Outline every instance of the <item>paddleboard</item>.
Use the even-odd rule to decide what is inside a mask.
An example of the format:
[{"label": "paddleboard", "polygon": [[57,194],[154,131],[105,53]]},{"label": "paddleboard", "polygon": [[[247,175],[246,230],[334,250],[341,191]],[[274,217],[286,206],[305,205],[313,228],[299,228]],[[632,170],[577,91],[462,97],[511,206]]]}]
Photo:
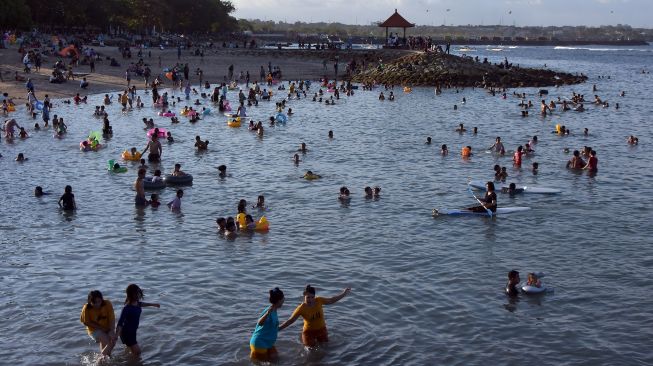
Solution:
[{"label": "paddleboard", "polygon": [[[519,193],[540,194],[558,194],[563,191],[557,189],[545,187],[523,186],[517,185],[516,189],[523,189],[523,191]],[[478,181],[470,181],[468,184],[474,189],[481,190],[485,191],[485,186],[486,182]],[[496,187],[496,191],[502,193],[503,189],[504,188],[508,189],[509,186],[505,184],[500,185],[502,186]]]},{"label": "paddleboard", "polygon": [[[432,209],[432,216],[434,217],[446,215],[453,216],[488,216],[488,212],[474,212],[462,209],[446,209],[442,210]],[[526,211],[530,210],[530,207],[501,207],[496,210],[493,214],[498,216],[513,213]]]}]

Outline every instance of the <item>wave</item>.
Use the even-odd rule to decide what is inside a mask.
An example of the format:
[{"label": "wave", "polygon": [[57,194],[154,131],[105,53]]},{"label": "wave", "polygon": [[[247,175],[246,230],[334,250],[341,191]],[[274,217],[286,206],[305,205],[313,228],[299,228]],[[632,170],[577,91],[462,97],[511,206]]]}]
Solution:
[{"label": "wave", "polygon": [[603,48],[581,47],[559,46],[555,46],[553,50],[582,50],[602,52],[622,52],[626,51],[641,52],[652,52],[653,50],[649,48]]}]

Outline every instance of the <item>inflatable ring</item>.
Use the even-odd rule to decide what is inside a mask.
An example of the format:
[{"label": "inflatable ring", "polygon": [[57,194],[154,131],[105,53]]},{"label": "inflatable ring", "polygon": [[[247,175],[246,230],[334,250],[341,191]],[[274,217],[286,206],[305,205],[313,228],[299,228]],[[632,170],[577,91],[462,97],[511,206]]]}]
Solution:
[{"label": "inflatable ring", "polygon": [[140,161],[141,157],[141,153],[140,152],[136,152],[136,153],[132,155],[128,150],[126,150],[122,153],[121,157],[125,160],[130,161]]},{"label": "inflatable ring", "polygon": [[189,174],[188,174],[181,176],[175,176],[168,174],[163,178],[163,182],[167,185],[173,185],[171,186],[180,185],[192,185],[193,180],[193,176]]},{"label": "inflatable ring", "polygon": [[159,116],[168,117],[174,117],[175,115],[175,113],[171,112],[161,112],[160,111]]},{"label": "inflatable ring", "polygon": [[254,230],[259,231],[268,231],[269,229],[269,223],[265,216],[262,216],[256,224],[256,226]]},{"label": "inflatable ring", "polygon": [[[167,136],[167,132],[169,132],[164,128],[158,128],[158,137],[160,138],[164,138]],[[148,138],[151,138],[157,128],[153,128],[153,129],[148,130],[147,135]],[[139,158],[140,160],[140,157]]]},{"label": "inflatable ring", "polygon": [[237,120],[229,120],[228,119],[227,124],[229,127],[236,128],[241,127],[241,123],[240,119],[235,119]]},{"label": "inflatable ring", "polygon": [[285,114],[279,112],[275,117],[275,120],[278,122],[282,123],[286,123],[288,118]]},{"label": "inflatable ring", "polygon": [[211,109],[207,108],[203,110],[202,112],[203,116],[204,114],[205,116],[210,114],[211,113]]},{"label": "inflatable ring", "polygon": [[17,110],[16,109],[14,105],[9,104],[7,108],[8,113],[9,112],[13,112]]},{"label": "inflatable ring", "polygon": [[37,101],[35,105],[35,108],[38,110],[42,110],[44,105],[43,106],[43,102],[39,101]]},{"label": "inflatable ring", "polygon": [[235,220],[240,230],[247,230],[246,218],[246,214],[242,212],[241,211],[235,218]]},{"label": "inflatable ring", "polygon": [[305,174],[303,177],[304,179],[309,180],[313,180],[320,179],[321,177],[320,175],[314,174],[310,174],[312,175]]},{"label": "inflatable ring", "polygon": [[541,285],[541,287],[532,286],[528,285],[524,285],[526,286],[522,286],[522,291],[527,294],[536,294],[543,293],[547,291],[547,288],[543,285]]},{"label": "inflatable ring", "polygon": [[180,112],[180,115],[185,116],[190,112],[190,110],[186,110],[182,109]]},{"label": "inflatable ring", "polygon": [[158,180],[154,182],[152,181],[153,177],[145,177],[143,181],[143,185],[144,189],[149,190],[155,190],[162,189],[166,187],[166,183],[161,179]]}]

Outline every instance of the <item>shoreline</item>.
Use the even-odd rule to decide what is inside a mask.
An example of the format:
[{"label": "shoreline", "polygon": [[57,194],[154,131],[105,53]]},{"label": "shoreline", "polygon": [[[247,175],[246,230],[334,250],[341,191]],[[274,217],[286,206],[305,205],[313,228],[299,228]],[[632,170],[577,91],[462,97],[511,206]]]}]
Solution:
[{"label": "shoreline", "polygon": [[[365,58],[374,63],[380,59],[387,62],[416,51],[382,49],[376,50],[314,50],[238,49],[206,49],[204,57],[192,55],[190,50],[184,50],[179,60],[177,56],[177,49],[143,49],[143,60],[152,70],[151,80],[158,75],[162,75],[165,68],[172,67],[177,63],[190,65],[189,79],[194,86],[200,82],[196,72],[199,67],[203,72],[203,83],[207,81],[212,85],[223,82],[226,76],[229,65],[234,65],[234,74],[235,78],[241,71],[250,73],[251,82],[258,81],[261,65],[267,70],[268,62],[282,69],[283,80],[318,80],[325,76],[331,79],[335,76],[333,64],[337,56],[340,64],[338,78],[344,77],[345,64],[355,58],[359,60]],[[32,72],[27,74],[23,72],[22,55],[18,53],[18,47],[13,46],[6,49],[0,49],[0,72],[2,76],[0,83],[0,93],[6,93],[17,102],[21,103],[27,100],[26,81],[15,81],[15,72],[26,79],[31,78],[34,85],[37,99],[42,100],[46,94],[51,98],[63,99],[74,97],[78,92],[82,96],[89,94],[105,94],[123,91],[127,86],[124,74],[130,63],[138,61],[137,49],[132,48],[132,59],[123,59],[117,47],[92,47],[100,54],[102,61],[96,62],[96,71],[91,74],[89,65],[80,65],[73,68],[74,73],[88,73],[86,77],[89,85],[85,90],[79,87],[80,77],[59,84],[49,83],[53,64],[61,57],[57,56],[44,56],[41,69],[38,73],[32,67]],[[132,84],[140,90],[145,86],[142,78],[132,74]],[[117,67],[110,66],[107,57],[116,59],[121,65]],[[167,87],[171,84],[166,82],[163,87]],[[327,59],[326,70],[323,63]]]}]

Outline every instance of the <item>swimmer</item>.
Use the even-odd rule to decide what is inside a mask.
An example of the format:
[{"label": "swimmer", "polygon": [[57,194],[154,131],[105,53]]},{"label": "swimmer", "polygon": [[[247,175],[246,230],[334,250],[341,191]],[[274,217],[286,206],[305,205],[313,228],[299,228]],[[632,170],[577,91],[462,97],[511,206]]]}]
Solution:
[{"label": "swimmer", "polygon": [[476,135],[478,131],[478,128],[477,127],[473,127],[473,135]]},{"label": "swimmer", "polygon": [[310,347],[317,346],[318,342],[328,342],[328,336],[323,309],[323,305],[328,305],[333,304],[341,300],[351,292],[351,288],[347,287],[339,295],[327,298],[315,296],[315,288],[308,284],[303,292],[304,296],[303,303],[296,307],[289,319],[279,326],[279,332],[291,325],[301,316],[304,320],[304,325],[301,337],[304,345]]},{"label": "swimmer", "polygon": [[299,154],[294,154],[293,159],[293,160],[296,166],[297,165],[298,165],[301,160],[300,159]]},{"label": "swimmer", "polygon": [[265,198],[263,195],[259,195],[257,199],[257,201],[256,205],[252,206],[252,208],[257,208],[262,210],[266,209],[265,202]]},{"label": "swimmer", "polygon": [[148,169],[148,165],[147,167],[145,159],[140,159],[140,164],[137,169]]},{"label": "swimmer", "polygon": [[583,170],[587,170],[591,173],[596,173],[598,170],[598,160],[596,157],[596,152],[595,150],[591,150],[589,159],[588,159],[587,163],[583,168]]},{"label": "swimmer", "polygon": [[532,273],[528,273],[527,285],[529,286],[533,286],[539,288],[541,288],[542,285],[540,280],[536,274],[531,272]]},{"label": "swimmer", "polygon": [[41,186],[36,186],[34,192],[34,196],[37,197],[43,197],[41,196],[46,195],[49,193],[44,192]]},{"label": "swimmer", "polygon": [[507,169],[506,167],[501,167],[501,168],[500,172],[498,176],[498,180],[503,181],[505,181],[506,180],[508,176]]},{"label": "swimmer", "polygon": [[200,136],[196,136],[195,141],[196,139],[195,145],[194,145],[197,149],[199,151],[208,149],[209,140],[203,141],[200,138]]},{"label": "swimmer", "polygon": [[77,209],[76,204],[74,197],[74,195],[72,192],[72,188],[70,185],[66,185],[64,194],[61,196],[58,202],[59,207],[66,211],[70,211],[75,210]]},{"label": "swimmer", "polygon": [[519,193],[523,193],[524,189],[522,188],[516,188],[516,184],[514,183],[510,183],[508,187],[502,187],[501,190],[502,193],[507,193],[511,195],[514,195]]},{"label": "swimmer", "polygon": [[631,145],[638,145],[638,138],[632,135],[627,139],[627,143]]},{"label": "swimmer", "polygon": [[29,136],[27,132],[24,127],[20,127],[19,137],[22,139],[28,138]]},{"label": "swimmer", "polygon": [[390,91],[389,98],[390,101],[394,101],[395,99],[395,94],[394,96],[393,91]]},{"label": "swimmer", "polygon": [[338,199],[342,201],[346,201],[350,200],[350,192],[346,186],[342,186],[340,189],[340,193]]},{"label": "swimmer", "polygon": [[365,198],[373,198],[373,191],[371,187],[367,186],[364,189],[365,194]]},{"label": "swimmer", "polygon": [[226,219],[223,217],[221,217],[216,219],[216,223],[218,226],[218,232],[220,233],[224,233],[226,229]]},{"label": "swimmer", "polygon": [[172,210],[174,211],[182,209],[181,208],[181,198],[183,197],[183,193],[184,193],[182,189],[178,189],[180,190],[177,190],[175,198],[172,201],[168,202],[167,206]]},{"label": "swimmer", "polygon": [[181,171],[181,165],[182,164],[176,163],[174,167],[174,170],[171,175],[177,177],[185,176],[186,174],[185,172]]},{"label": "swimmer", "polygon": [[533,175],[537,175],[538,174],[539,164],[540,163],[534,162],[532,164],[532,171]]},{"label": "swimmer", "polygon": [[167,142],[170,143],[174,143],[174,139],[170,131],[168,131],[167,134]]},{"label": "swimmer", "polygon": [[572,158],[567,162],[566,167],[566,168],[571,169],[577,169],[575,170],[582,169],[585,165],[585,163],[580,155],[580,153],[578,150],[574,150]]},{"label": "swimmer", "polygon": [[380,92],[380,94],[378,98],[380,101],[384,101],[385,100],[385,96],[384,96],[383,92]]},{"label": "swimmer", "polygon": [[[134,189],[136,193],[134,201],[136,207],[144,207],[148,204],[145,195],[144,184],[144,180],[146,173],[146,169],[142,168],[138,170],[137,180],[134,183]],[[114,171],[119,170],[119,165],[116,169],[116,163],[114,166]]]},{"label": "swimmer", "polygon": [[381,188],[377,186],[375,186],[373,190],[373,194],[374,198],[379,198],[380,196]]},{"label": "swimmer", "polygon": [[335,138],[334,137],[333,131],[331,130],[329,130],[328,134],[328,138],[331,139]]},{"label": "swimmer", "polygon": [[462,148],[461,153],[461,154],[463,158],[467,158],[473,156],[472,149],[472,147],[470,146],[466,146]]},{"label": "swimmer", "polygon": [[488,150],[494,150],[494,152],[499,153],[497,154],[504,155],[505,153],[505,148],[501,141],[501,139],[500,137],[496,137],[495,142],[493,145],[488,148]]},{"label": "swimmer", "polygon": [[447,145],[445,144],[444,143],[441,147],[441,152],[440,152],[442,156],[447,156],[449,152],[448,149]]},{"label": "swimmer", "polygon": [[17,158],[16,156],[15,161],[19,162],[23,162],[28,160],[29,159],[25,157],[23,153],[18,153]]},{"label": "swimmer", "polygon": [[284,300],[284,293],[277,287],[269,291],[269,301],[271,305],[265,308],[258,320],[250,341],[250,358],[256,362],[265,362],[276,363],[278,358],[277,351],[274,345],[276,341],[279,329],[280,331],[277,310],[282,307]]},{"label": "swimmer", "polygon": [[224,178],[228,176],[226,170],[227,169],[226,165],[220,165],[219,167],[218,165],[219,176],[220,178]]},{"label": "swimmer", "polygon": [[143,307],[153,307],[160,308],[159,303],[150,303],[142,302],[144,295],[142,290],[135,284],[130,284],[126,289],[126,296],[125,303],[118,321],[116,329],[116,333],[113,338],[114,344],[119,336],[124,345],[128,348],[134,356],[138,356],[141,354],[141,350],[138,344],[136,337],[138,327],[141,313]]},{"label": "swimmer", "polygon": [[495,173],[495,180],[500,180],[501,169],[500,165],[496,164],[495,164],[493,168],[493,169]]},{"label": "swimmer", "polygon": [[150,201],[148,203],[152,208],[156,208],[160,206],[160,202],[158,199],[158,194],[152,194],[151,197]]},{"label": "swimmer", "polygon": [[296,151],[302,152],[304,154],[308,152],[306,151],[308,151],[305,143],[303,142],[302,142],[299,149]]},{"label": "swimmer", "polygon": [[430,136],[426,138],[426,140],[425,144],[430,145],[432,141],[432,139]]},{"label": "swimmer", "polygon": [[520,281],[519,272],[515,270],[511,270],[508,274],[508,282],[506,285],[505,290],[507,295],[512,296],[516,296],[519,294],[519,290],[518,286]]},{"label": "swimmer", "polygon": [[464,127],[463,123],[460,123],[458,128],[454,131],[461,133],[468,131],[464,128]]},{"label": "swimmer", "polygon": [[235,238],[237,235],[237,229],[234,218],[232,217],[228,217],[226,221],[225,227],[225,231],[224,233],[227,238]]},{"label": "swimmer", "polygon": [[518,168],[521,167],[522,159],[523,154],[524,154],[522,145],[519,145],[513,156],[513,165]]},{"label": "swimmer", "polygon": [[313,173],[313,172],[309,170],[310,171],[306,171],[305,176],[304,174],[303,178],[306,179],[310,180],[317,179],[321,178],[321,176]]}]

